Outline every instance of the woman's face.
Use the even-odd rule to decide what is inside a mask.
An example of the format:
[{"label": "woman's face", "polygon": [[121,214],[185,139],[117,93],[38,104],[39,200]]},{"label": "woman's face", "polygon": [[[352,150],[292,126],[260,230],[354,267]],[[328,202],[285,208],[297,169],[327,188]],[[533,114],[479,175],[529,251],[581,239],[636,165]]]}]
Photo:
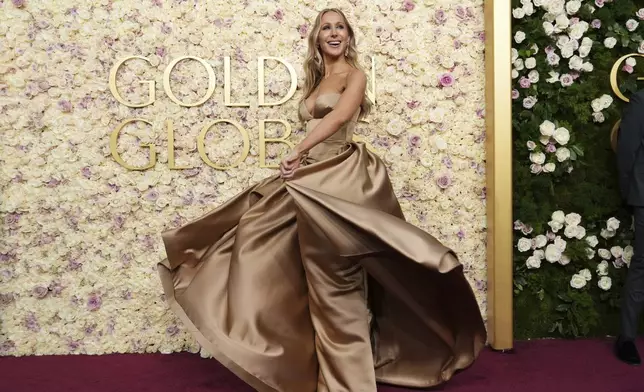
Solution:
[{"label": "woman's face", "polygon": [[321,19],[320,30],[318,36],[318,44],[322,53],[332,57],[338,57],[344,55],[350,40],[348,28],[342,16],[335,12],[326,12]]}]

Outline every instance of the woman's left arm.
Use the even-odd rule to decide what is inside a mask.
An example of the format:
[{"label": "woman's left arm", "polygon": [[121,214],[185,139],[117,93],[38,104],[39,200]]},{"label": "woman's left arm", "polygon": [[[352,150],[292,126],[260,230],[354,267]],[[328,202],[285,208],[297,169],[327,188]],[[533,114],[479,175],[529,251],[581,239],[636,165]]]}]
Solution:
[{"label": "woman's left arm", "polygon": [[333,110],[326,115],[320,122],[295,148],[296,154],[301,155],[307,152],[312,148],[337,132],[345,123],[351,119],[362,103],[365,95],[366,85],[366,76],[362,71],[357,70],[350,73],[347,77],[347,85],[340,98]]}]

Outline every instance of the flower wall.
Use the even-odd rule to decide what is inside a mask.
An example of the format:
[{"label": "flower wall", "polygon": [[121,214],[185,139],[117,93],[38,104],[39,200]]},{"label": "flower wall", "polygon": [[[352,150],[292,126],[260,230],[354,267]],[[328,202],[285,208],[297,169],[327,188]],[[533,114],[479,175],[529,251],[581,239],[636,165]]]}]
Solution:
[{"label": "flower wall", "polygon": [[[258,107],[257,60],[259,56],[275,56],[294,66],[301,87],[307,34],[319,9],[334,5],[346,11],[358,34],[358,46],[371,79],[369,55],[375,58],[376,107],[368,122],[360,125],[356,140],[365,142],[384,159],[408,221],[430,232],[458,252],[485,315],[485,227],[483,11],[480,1],[284,1],[245,2],[145,0],[141,1],[96,0],[70,4],[60,1],[17,0],[0,2],[0,125],[3,153],[0,157],[0,211],[4,223],[0,246],[0,355],[13,355],[198,350],[197,345],[166,306],[156,272],[156,263],[165,257],[160,233],[209,211],[253,183],[275,172],[259,166],[259,121],[280,118],[293,128],[292,142],[304,136],[296,115],[300,89],[282,106]],[[217,79],[214,94],[202,105],[184,108],[171,100],[163,87],[163,75],[170,62],[182,56],[197,56],[211,64]],[[195,102],[205,95],[209,80],[205,67],[196,61],[181,61],[168,77],[173,95],[184,102]],[[288,72],[280,62],[266,61],[265,100],[273,102],[286,95],[290,85]],[[155,81],[155,103],[133,109],[117,101],[107,85],[111,67],[126,56],[142,56],[150,60],[130,60],[121,67],[114,82],[126,102],[141,103],[148,101],[148,81]],[[249,155],[242,160],[243,136],[229,124],[216,125],[205,135],[203,152],[214,164],[235,167],[216,171],[201,159],[198,136],[204,126],[218,119],[232,119],[249,134]],[[147,170],[131,171],[117,163],[110,152],[110,134],[122,122],[133,117],[146,120],[125,126],[116,147],[126,164],[144,167],[150,160],[150,144],[156,152],[156,164]],[[224,57],[230,56],[231,102],[248,103],[251,107],[231,107],[224,105]],[[286,150],[282,143],[267,144],[267,163],[276,163]],[[175,165],[188,168],[170,170],[168,151],[168,127],[174,131]],[[284,132],[283,124],[269,123],[266,137],[276,137]]]},{"label": "flower wall", "polygon": [[610,74],[616,62],[617,87],[626,97],[644,86],[636,80],[644,70],[644,9],[637,1],[623,0],[616,1],[513,0],[513,95],[515,256],[515,321],[517,338],[553,336],[568,337],[617,334],[621,288],[632,256],[632,218],[623,205],[618,189],[615,155],[611,148],[611,130],[620,117],[625,103],[611,87]]}]

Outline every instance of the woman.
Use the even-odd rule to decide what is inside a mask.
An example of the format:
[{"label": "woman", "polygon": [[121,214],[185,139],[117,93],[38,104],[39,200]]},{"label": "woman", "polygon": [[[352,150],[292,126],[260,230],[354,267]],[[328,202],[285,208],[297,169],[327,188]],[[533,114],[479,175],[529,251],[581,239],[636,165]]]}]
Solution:
[{"label": "woman", "polygon": [[412,387],[430,387],[448,380],[454,372],[471,364],[486,342],[486,333],[479,309],[455,255],[427,233],[405,222],[382,161],[360,144],[351,143],[355,121],[370,110],[365,95],[366,78],[356,61],[354,32],[341,11],[333,9],[321,11],[309,38],[305,93],[300,105],[300,117],[306,124],[307,136],[281,164],[279,174],[249,188],[216,210],[186,225],[162,234],[168,257],[158,266],[169,304],[201,343],[213,356],[259,392],[376,392],[376,381]]}]

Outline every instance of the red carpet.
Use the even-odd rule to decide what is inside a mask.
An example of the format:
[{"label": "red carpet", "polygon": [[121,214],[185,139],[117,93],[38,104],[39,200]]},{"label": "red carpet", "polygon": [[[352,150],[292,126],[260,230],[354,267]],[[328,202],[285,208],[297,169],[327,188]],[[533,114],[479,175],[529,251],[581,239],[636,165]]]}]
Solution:
[{"label": "red carpet", "polygon": [[[252,392],[252,390],[213,360],[202,359],[197,355],[183,353],[168,355],[155,354],[141,355],[68,356],[26,357],[0,357],[0,390],[4,392],[222,392]],[[624,365],[612,357],[611,342],[607,340],[581,340],[577,341],[542,340],[517,343],[514,354],[498,353],[486,350],[471,368],[457,375],[447,384],[434,390],[458,392],[640,392],[644,391],[644,368]],[[382,386],[379,392],[401,392],[405,389]],[[644,352],[644,347],[640,343],[640,350]]]}]

